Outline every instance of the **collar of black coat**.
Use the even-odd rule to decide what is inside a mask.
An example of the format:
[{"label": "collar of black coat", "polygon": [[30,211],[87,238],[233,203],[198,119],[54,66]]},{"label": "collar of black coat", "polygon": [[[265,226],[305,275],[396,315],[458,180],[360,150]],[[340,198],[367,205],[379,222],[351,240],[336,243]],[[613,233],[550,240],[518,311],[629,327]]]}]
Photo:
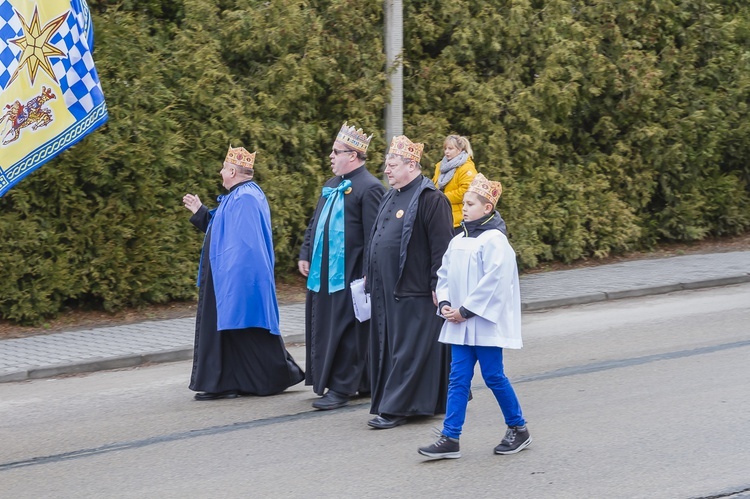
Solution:
[{"label": "collar of black coat", "polygon": [[501,230],[501,217],[497,211],[493,211],[493,212],[473,221],[462,221],[461,224],[465,237],[475,237],[485,231],[494,229]]},{"label": "collar of black coat", "polygon": [[341,176],[343,180],[344,179],[350,179],[355,176],[360,174],[361,173],[367,169],[365,169],[365,165],[364,162],[361,166],[350,172]]},{"label": "collar of black coat", "polygon": [[414,178],[414,179],[404,186],[399,189],[396,189],[400,192],[404,192],[409,190],[420,184],[421,181],[423,177],[423,175],[418,175],[418,176]]},{"label": "collar of black coat", "polygon": [[241,182],[232,186],[229,190],[230,193],[240,186],[253,182],[253,180],[248,180]]}]

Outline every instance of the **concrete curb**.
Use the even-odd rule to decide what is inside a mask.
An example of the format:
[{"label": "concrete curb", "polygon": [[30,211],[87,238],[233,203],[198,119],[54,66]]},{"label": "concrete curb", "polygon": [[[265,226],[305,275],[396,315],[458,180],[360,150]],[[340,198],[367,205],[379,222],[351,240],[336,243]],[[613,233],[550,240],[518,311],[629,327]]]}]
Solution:
[{"label": "concrete curb", "polygon": [[607,300],[607,294],[602,292],[597,293],[568,297],[545,300],[539,300],[531,302],[522,303],[521,307],[522,311],[535,311],[574,305],[593,303]]},{"label": "concrete curb", "polygon": [[532,302],[522,303],[522,311],[536,311],[567,306],[576,305],[638,297],[647,296],[712,287],[717,287],[750,282],[750,274],[741,275],[721,278],[687,282],[677,284],[643,287],[610,292],[601,292],[577,296],[546,300],[539,300]]},{"label": "concrete curb", "polygon": [[304,333],[295,333],[287,335],[282,335],[286,345],[294,344],[304,344],[306,339]]},{"label": "concrete curb", "polygon": [[[87,373],[113,369],[130,368],[149,363],[162,363],[189,360],[193,355],[193,345],[187,345],[184,347],[156,352],[126,355],[108,358],[101,358],[11,372],[0,375],[0,383],[22,381],[52,377],[61,375]],[[678,291],[682,291],[739,284],[750,282],[750,273],[735,276],[686,282],[677,284],[653,286],[610,292],[600,292],[576,296],[522,303],[522,311],[538,311],[569,306],[662,294]],[[286,344],[305,343],[305,333],[294,333],[283,336]]]},{"label": "concrete curb", "polygon": [[22,381],[34,379],[42,379],[61,375],[87,373],[105,370],[128,368],[150,363],[160,363],[187,360],[191,359],[193,354],[193,345],[180,348],[143,354],[133,354],[114,357],[94,359],[17,371],[0,375],[0,382]]}]

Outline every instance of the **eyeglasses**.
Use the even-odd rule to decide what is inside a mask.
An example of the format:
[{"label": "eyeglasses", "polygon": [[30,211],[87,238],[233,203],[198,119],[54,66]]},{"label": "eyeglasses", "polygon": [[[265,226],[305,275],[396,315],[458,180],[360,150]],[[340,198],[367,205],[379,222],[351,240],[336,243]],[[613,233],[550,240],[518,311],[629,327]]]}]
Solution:
[{"label": "eyeglasses", "polygon": [[333,154],[337,156],[342,153],[349,152],[356,152],[352,150],[339,150],[335,148],[333,148],[332,150]]}]

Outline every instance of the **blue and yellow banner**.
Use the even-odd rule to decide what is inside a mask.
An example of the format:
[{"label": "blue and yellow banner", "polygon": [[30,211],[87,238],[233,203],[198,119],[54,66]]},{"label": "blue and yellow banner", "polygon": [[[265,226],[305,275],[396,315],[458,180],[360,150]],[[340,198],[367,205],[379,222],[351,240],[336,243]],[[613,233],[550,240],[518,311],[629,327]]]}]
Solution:
[{"label": "blue and yellow banner", "polygon": [[84,0],[0,0],[0,196],[27,175],[64,150],[72,146],[107,120],[107,110],[98,76],[93,63],[93,28],[89,10]]}]

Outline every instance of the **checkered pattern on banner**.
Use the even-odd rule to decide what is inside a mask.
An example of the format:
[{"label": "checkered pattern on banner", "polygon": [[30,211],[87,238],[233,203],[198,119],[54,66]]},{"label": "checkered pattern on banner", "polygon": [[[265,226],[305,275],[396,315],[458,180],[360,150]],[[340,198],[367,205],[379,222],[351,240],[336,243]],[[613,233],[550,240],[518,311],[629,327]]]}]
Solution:
[{"label": "checkered pattern on banner", "polygon": [[10,79],[18,64],[22,50],[14,44],[8,43],[8,40],[18,38],[23,35],[22,24],[9,1],[5,0],[0,0],[0,89],[5,89]]},{"label": "checkered pattern on banner", "polygon": [[88,34],[81,31],[81,27],[86,25],[86,13],[72,11],[63,24],[52,38],[50,42],[67,54],[68,58],[60,58],[53,62],[53,70],[60,84],[66,105],[76,119],[82,119],[96,106],[101,103],[104,99],[90,50],[88,46]]}]

